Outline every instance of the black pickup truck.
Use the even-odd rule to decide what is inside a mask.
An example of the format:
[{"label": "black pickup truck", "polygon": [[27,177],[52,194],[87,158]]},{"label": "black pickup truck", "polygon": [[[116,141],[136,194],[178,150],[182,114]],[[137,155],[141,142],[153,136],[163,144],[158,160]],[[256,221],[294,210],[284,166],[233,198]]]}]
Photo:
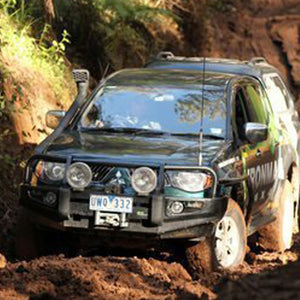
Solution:
[{"label": "black pickup truck", "polygon": [[[76,237],[93,236],[92,243],[108,247],[151,247],[163,241],[184,243],[187,259],[192,268],[210,270],[216,267],[231,269],[243,262],[248,236],[258,231],[261,245],[267,249],[282,251],[290,247],[292,242],[293,226],[298,198],[293,191],[293,185],[298,184],[298,156],[285,131],[278,127],[264,89],[259,81],[248,76],[183,70],[145,69],[127,69],[114,73],[101,83],[91,95],[87,98],[87,72],[75,72],[79,88],[79,95],[68,112],[50,111],[47,116],[48,127],[56,128],[52,134],[37,147],[35,154],[28,161],[20,199],[23,208],[20,218],[16,249],[21,257],[38,248],[38,239],[48,231],[63,232]],[[63,242],[67,244],[70,238],[65,238]]]}]

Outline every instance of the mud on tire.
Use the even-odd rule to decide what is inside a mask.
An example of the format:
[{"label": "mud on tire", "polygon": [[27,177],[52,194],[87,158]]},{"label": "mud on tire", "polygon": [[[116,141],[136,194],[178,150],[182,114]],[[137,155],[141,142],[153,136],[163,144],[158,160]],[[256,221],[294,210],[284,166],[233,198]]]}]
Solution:
[{"label": "mud on tire", "polygon": [[284,185],[283,191],[280,200],[280,204],[279,208],[276,213],[276,220],[271,223],[267,225],[259,231],[259,243],[265,250],[269,250],[278,252],[282,252],[287,249],[289,249],[292,245],[293,221],[294,197],[293,193],[292,184],[287,180],[285,180]]},{"label": "mud on tire", "polygon": [[[186,257],[189,267],[193,273],[208,273],[220,268],[233,269],[242,263],[245,256],[247,240],[246,227],[244,216],[238,204],[233,200],[229,198],[227,209],[223,218],[217,225],[213,236],[201,241],[194,245],[187,247],[186,252]],[[226,265],[220,256],[228,251],[233,251],[231,260]],[[226,237],[226,231],[230,230],[235,226],[234,234],[235,236]],[[220,230],[224,231],[224,235],[220,235]],[[235,249],[230,249],[232,245]],[[227,225],[223,224],[226,220]],[[223,237],[223,240],[220,242]]]}]

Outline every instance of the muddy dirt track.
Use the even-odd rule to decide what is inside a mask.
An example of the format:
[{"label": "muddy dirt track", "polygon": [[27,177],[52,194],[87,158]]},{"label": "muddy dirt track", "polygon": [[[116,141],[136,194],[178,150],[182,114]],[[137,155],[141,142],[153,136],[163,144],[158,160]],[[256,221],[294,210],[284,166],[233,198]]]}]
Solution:
[{"label": "muddy dirt track", "polygon": [[14,263],[8,263],[5,268],[0,271],[0,299],[217,299],[300,299],[300,263],[297,258],[300,253],[300,238],[296,236],[293,248],[283,254],[269,253],[248,253],[246,261],[242,267],[232,273],[216,273],[209,275],[202,274],[199,278],[192,278],[183,265],[175,259],[159,257],[153,258],[149,257],[145,258],[133,256],[129,257],[103,256],[65,258],[63,255],[42,257],[28,262],[22,261]]},{"label": "muddy dirt track", "polygon": [[[0,272],[0,299],[190,299],[300,299],[300,236],[296,236],[293,248],[285,254],[248,252],[245,264],[233,273],[216,273],[209,275],[191,276],[181,260],[174,258],[167,258],[163,255],[155,255],[153,259],[148,254],[144,257],[104,256],[80,257],[66,258],[62,255],[43,257],[30,261],[14,262],[12,250],[14,231],[13,231],[17,197],[16,192],[20,179],[15,179],[16,175],[5,170],[0,189],[3,199],[0,203],[0,223],[2,230],[0,234],[0,250],[12,259]],[[280,69],[293,88],[296,98],[300,99],[300,65],[299,56],[300,0],[255,0],[247,2],[249,7],[244,12],[238,11],[234,17],[221,16],[214,25],[218,34],[214,35],[213,46],[210,55],[227,57],[248,58],[254,56],[264,56]],[[10,192],[6,188],[13,179],[15,185]],[[10,147],[21,152],[27,150],[23,147]],[[12,153],[14,158],[18,153]],[[300,108],[300,101],[296,105]]]}]

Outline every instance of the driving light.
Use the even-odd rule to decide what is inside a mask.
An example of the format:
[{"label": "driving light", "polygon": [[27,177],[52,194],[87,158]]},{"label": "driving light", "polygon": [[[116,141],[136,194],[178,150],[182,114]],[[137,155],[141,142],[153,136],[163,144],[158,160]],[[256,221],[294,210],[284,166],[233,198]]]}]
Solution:
[{"label": "driving light", "polygon": [[184,208],[184,206],[182,202],[178,201],[173,201],[168,204],[168,214],[179,214],[183,212]]},{"label": "driving light", "polygon": [[52,206],[56,203],[57,199],[57,198],[56,194],[52,192],[48,192],[46,195],[46,198],[45,196],[44,201],[47,205]]},{"label": "driving light", "polygon": [[176,171],[169,171],[167,173],[170,183],[172,186],[183,190],[189,192],[199,192],[204,190],[212,186],[212,176],[208,175],[208,174],[196,172]]},{"label": "driving light", "polygon": [[92,180],[92,172],[90,168],[87,164],[81,162],[78,162],[71,164],[67,171],[67,180],[69,184],[69,185],[75,189],[79,189],[79,190],[83,189],[89,185]]},{"label": "driving light", "polygon": [[42,180],[60,181],[64,178],[65,174],[65,164],[63,163],[51,162],[43,161],[39,161],[35,168],[35,173],[38,178]]},{"label": "driving light", "polygon": [[58,181],[63,179],[65,174],[65,164],[61,163],[51,162],[45,162],[44,165],[44,172],[47,177],[51,180],[54,181]]},{"label": "driving light", "polygon": [[148,194],[154,190],[157,184],[157,177],[155,172],[151,169],[147,167],[143,167],[136,169],[133,173],[131,179],[131,183],[134,190],[140,194]]}]

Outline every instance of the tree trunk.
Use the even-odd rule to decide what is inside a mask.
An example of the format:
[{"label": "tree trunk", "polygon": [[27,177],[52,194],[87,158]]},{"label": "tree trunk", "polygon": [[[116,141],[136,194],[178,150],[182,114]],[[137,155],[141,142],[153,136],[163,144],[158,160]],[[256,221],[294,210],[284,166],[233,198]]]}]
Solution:
[{"label": "tree trunk", "polygon": [[43,0],[44,4],[45,16],[46,22],[51,25],[52,25],[53,21],[55,18],[55,13],[54,9],[53,0]]}]

